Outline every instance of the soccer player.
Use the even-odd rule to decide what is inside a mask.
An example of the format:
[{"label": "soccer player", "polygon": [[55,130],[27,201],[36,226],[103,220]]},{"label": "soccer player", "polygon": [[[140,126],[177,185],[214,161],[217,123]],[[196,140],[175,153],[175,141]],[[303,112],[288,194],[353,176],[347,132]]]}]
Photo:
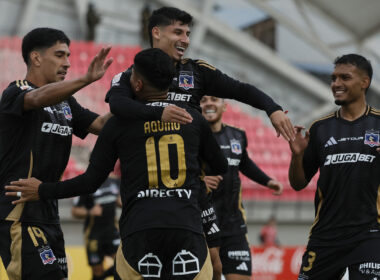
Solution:
[{"label": "soccer player", "polygon": [[[116,279],[176,279],[180,280],[193,279],[212,279],[211,263],[202,229],[201,214],[198,204],[199,194],[201,186],[200,176],[201,172],[199,157],[203,159],[216,174],[227,172],[227,163],[214,138],[208,124],[199,112],[182,104],[194,119],[191,124],[166,123],[159,120],[147,121],[140,120],[128,121],[113,117],[106,124],[99,137],[92,153],[89,166],[85,173],[68,181],[56,183],[43,183],[35,178],[13,182],[14,186],[6,187],[11,191],[7,195],[15,195],[16,191],[24,192],[16,203],[40,198],[44,200],[54,198],[61,198],[94,192],[112,169],[118,157],[121,163],[121,183],[122,213],[120,220],[120,231],[122,242],[116,256]],[[131,78],[131,83],[138,99],[147,102],[147,106],[168,106],[167,93],[174,75],[174,67],[169,56],[161,50],[152,48],[141,52],[135,57]]]},{"label": "soccer player", "polygon": [[[154,11],[149,20],[149,29],[150,43],[152,47],[163,49],[172,59],[176,68],[176,74],[169,90],[168,100],[186,102],[199,109],[199,101],[205,94],[238,100],[261,110],[265,110],[278,134],[283,136],[287,140],[294,140],[294,132],[292,124],[279,105],[274,102],[268,95],[251,85],[240,82],[224,74],[214,67],[202,60],[183,59],[183,55],[190,43],[190,27],[193,17],[184,11],[171,7],[164,7]],[[113,114],[128,119],[134,119],[172,121],[184,124],[191,121],[191,117],[181,108],[175,106],[161,107],[147,107],[135,101],[134,95],[129,81],[131,73],[131,67],[124,72],[117,74],[114,78],[106,99],[110,104],[110,109]]]},{"label": "soccer player", "polygon": [[303,258],[298,280],[331,279],[339,279],[348,266],[350,280],[358,280],[377,279],[380,274],[380,232],[379,227],[380,203],[380,171],[379,151],[380,111],[366,104],[366,93],[370,85],[373,71],[370,63],[365,57],[355,54],[348,54],[337,58],[334,63],[335,67],[331,77],[331,88],[336,104],[340,106],[338,110],[314,122],[309,130],[303,136],[301,127],[296,126],[296,140],[290,143],[292,158],[289,170],[289,180],[294,190],[300,190],[307,186],[309,182],[319,169],[319,176],[315,198],[316,216],[310,232],[308,244]]},{"label": "soccer player", "polygon": [[91,194],[83,195],[74,199],[74,205],[72,208],[72,215],[77,218],[81,219],[85,219],[84,227],[86,251],[89,265],[91,266],[93,280],[101,280],[113,275],[114,270],[113,266],[104,271],[103,263],[105,255],[114,259],[117,249],[120,243],[120,238],[118,229],[116,225],[116,206],[121,207],[119,196],[119,192],[120,178],[113,171],[106,180],[95,193]]},{"label": "soccer player", "polygon": [[280,195],[283,190],[283,185],[279,182],[269,177],[262,171],[257,166],[249,157],[246,149],[248,145],[245,132],[242,130],[222,123],[222,116],[226,109],[226,105],[222,98],[204,95],[200,102],[203,115],[209,123],[217,142],[228,161],[228,172],[222,176],[205,176],[206,185],[213,190],[212,195],[215,208],[220,225],[221,233],[220,257],[222,262],[222,270],[227,280],[247,280],[251,279],[251,255],[249,245],[246,236],[247,230],[246,219],[241,199],[241,182],[239,176],[239,171],[255,182],[274,190],[273,194]]},{"label": "soccer player", "polygon": [[42,180],[54,182],[59,180],[68,162],[71,146],[72,134],[83,138],[89,133],[99,133],[109,115],[100,116],[80,106],[72,95],[82,88],[101,78],[113,60],[105,60],[111,48],[103,48],[92,61],[85,75],[71,81],[63,81],[70,66],[69,57],[70,53],[69,48],[70,41],[62,31],[48,28],[38,28],[29,32],[22,40],[22,54],[27,67],[26,79],[12,82],[3,92],[0,103],[0,254],[10,280],[17,279],[62,279],[67,277],[67,267],[63,236],[59,222],[57,200],[47,200],[35,202],[21,203],[16,206],[11,203],[15,198],[5,196],[4,186],[20,178],[37,177]]}]

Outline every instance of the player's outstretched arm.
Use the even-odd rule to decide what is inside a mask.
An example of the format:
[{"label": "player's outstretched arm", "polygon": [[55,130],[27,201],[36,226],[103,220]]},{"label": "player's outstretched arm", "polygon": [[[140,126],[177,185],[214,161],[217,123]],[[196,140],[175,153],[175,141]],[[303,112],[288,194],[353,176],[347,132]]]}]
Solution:
[{"label": "player's outstretched arm", "polygon": [[309,142],[310,135],[308,131],[305,132],[305,136],[302,135],[302,131],[304,128],[300,126],[295,126],[296,137],[294,141],[290,141],[289,144],[292,154],[291,162],[289,169],[289,181],[293,189],[297,190],[297,191],[302,189],[307,186],[308,182],[306,179],[303,164],[303,158],[305,150]]},{"label": "player's outstretched arm", "polygon": [[295,135],[294,134],[293,126],[290,120],[282,110],[281,106],[274,102],[271,97],[251,84],[243,83],[230,77],[203,61],[198,61],[199,69],[202,73],[204,79],[205,91],[209,95],[225,98],[234,99],[266,112],[270,119],[278,135],[282,135],[287,141],[294,140]]},{"label": "player's outstretched arm", "polygon": [[54,105],[66,99],[82,88],[102,78],[113,60],[112,58],[106,59],[110,51],[111,47],[101,48],[98,54],[94,57],[89,66],[86,74],[76,79],[67,81],[62,81],[48,84],[36,89],[27,92],[24,97],[24,110],[26,111]]}]

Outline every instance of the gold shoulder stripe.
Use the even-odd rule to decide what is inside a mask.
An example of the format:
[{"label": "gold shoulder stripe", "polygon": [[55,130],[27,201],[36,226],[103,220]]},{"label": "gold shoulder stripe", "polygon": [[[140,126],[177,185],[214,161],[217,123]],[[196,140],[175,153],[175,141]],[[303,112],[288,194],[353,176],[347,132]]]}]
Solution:
[{"label": "gold shoulder stripe", "polygon": [[16,86],[18,87],[22,86],[20,84],[20,80],[16,80]]},{"label": "gold shoulder stripe", "polygon": [[368,104],[366,110],[365,115],[368,115],[371,109],[371,108]]},{"label": "gold shoulder stripe", "polygon": [[203,63],[199,63],[200,66],[203,66],[210,69],[214,71],[216,70],[216,68],[208,64]]},{"label": "gold shoulder stripe", "polygon": [[309,130],[311,126],[312,127],[314,124],[315,123],[319,121],[321,121],[335,116],[336,112],[332,112],[334,113],[330,113],[330,114],[320,118],[314,121],[313,121],[309,128]]},{"label": "gold shoulder stripe", "polygon": [[21,86],[25,86],[24,82],[25,81],[21,80],[20,81]]},{"label": "gold shoulder stripe", "polygon": [[181,61],[182,64],[185,64],[190,60],[187,58],[183,59]]},{"label": "gold shoulder stripe", "polygon": [[376,111],[371,111],[372,114],[376,115],[380,115],[380,112]]}]

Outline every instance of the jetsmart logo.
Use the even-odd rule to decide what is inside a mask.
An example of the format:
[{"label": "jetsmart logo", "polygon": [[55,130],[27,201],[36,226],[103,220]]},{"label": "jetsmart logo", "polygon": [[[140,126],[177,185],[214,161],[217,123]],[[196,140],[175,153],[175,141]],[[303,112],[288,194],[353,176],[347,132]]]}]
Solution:
[{"label": "jetsmart logo", "polygon": [[46,133],[50,133],[57,134],[63,136],[68,136],[72,134],[72,128],[69,126],[62,126],[58,124],[56,124],[44,122],[42,125],[41,130],[42,132]]},{"label": "jetsmart logo", "polygon": [[341,153],[339,154],[327,155],[324,165],[324,166],[328,165],[346,163],[366,162],[372,163],[376,156],[357,153]]}]

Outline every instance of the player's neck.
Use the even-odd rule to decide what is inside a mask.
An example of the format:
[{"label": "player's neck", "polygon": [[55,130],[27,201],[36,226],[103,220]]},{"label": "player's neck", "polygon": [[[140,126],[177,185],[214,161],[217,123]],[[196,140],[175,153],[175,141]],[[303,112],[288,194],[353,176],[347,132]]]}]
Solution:
[{"label": "player's neck", "polygon": [[38,87],[41,87],[47,84],[45,80],[46,79],[42,79],[41,75],[33,71],[28,71],[26,75],[25,80],[29,81],[30,82],[34,85]]},{"label": "player's neck", "polygon": [[213,133],[217,133],[217,132],[221,131],[222,127],[222,121],[220,120],[218,121],[210,124],[210,127]]},{"label": "player's neck", "polygon": [[365,101],[364,102],[360,102],[352,103],[345,105],[342,106],[340,110],[340,116],[344,119],[349,121],[353,121],[361,117],[365,112],[367,108],[367,105]]}]

